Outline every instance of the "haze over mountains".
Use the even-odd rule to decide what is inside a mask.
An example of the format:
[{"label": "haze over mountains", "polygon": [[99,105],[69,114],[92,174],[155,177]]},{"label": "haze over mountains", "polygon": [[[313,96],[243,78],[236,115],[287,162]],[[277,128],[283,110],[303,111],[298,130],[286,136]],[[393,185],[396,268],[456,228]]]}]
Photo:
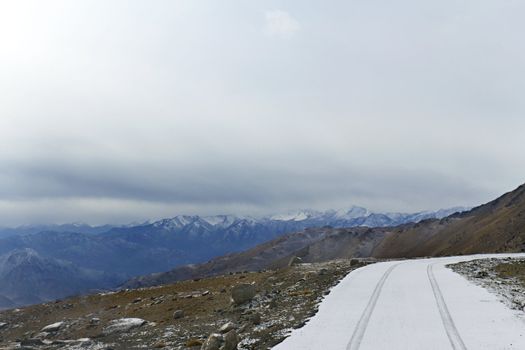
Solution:
[{"label": "haze over mountains", "polygon": [[[0,308],[39,302],[95,289],[113,287],[134,276],[166,271],[180,265],[200,263],[221,255],[242,251],[286,233],[317,227],[353,227],[357,226],[382,227],[420,221],[429,218],[440,218],[465,208],[455,208],[433,212],[421,212],[413,214],[389,213],[373,213],[364,208],[353,207],[347,210],[331,210],[324,212],[306,210],[260,218],[240,217],[229,215],[205,216],[180,216],[139,225],[123,227],[78,225],[28,226],[0,231],[7,237],[0,239],[0,285]],[[42,292],[32,294],[26,293],[35,289]]]}]

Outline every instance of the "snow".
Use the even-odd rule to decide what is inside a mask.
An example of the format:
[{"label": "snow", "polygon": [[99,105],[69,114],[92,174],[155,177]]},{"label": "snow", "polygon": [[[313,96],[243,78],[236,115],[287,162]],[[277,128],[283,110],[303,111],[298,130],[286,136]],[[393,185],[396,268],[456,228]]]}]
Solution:
[{"label": "snow", "polygon": [[292,212],[284,214],[280,214],[274,215],[270,217],[271,220],[284,221],[302,221],[316,216],[320,216],[323,214],[321,213],[310,210],[303,210],[296,212]]},{"label": "snow", "polygon": [[64,323],[62,320],[61,322],[57,322],[46,326],[40,331],[44,332],[54,332],[60,329],[64,324]]},{"label": "snow", "polygon": [[145,320],[138,318],[122,318],[115,320],[111,321],[110,325],[104,329],[103,334],[107,335],[119,332],[125,332],[130,330],[142,326],[147,322]]},{"label": "snow", "polygon": [[235,216],[229,215],[217,215],[213,216],[208,216],[201,218],[205,221],[211,225],[214,226],[221,225],[219,226],[225,227],[229,226],[234,223],[237,219]]},{"label": "snow", "polygon": [[188,216],[184,215],[180,215],[170,219],[165,219],[158,221],[153,224],[156,227],[161,227],[168,230],[172,230],[181,228],[195,221],[196,217]]},{"label": "snow", "polygon": [[365,208],[354,206],[350,207],[352,208],[346,209],[340,209],[336,211],[334,215],[336,218],[348,220],[354,219],[362,217],[366,217],[373,213],[370,212],[370,211]]},{"label": "snow", "polygon": [[290,337],[274,348],[278,350],[307,349],[356,350],[386,349],[393,350],[428,349],[475,349],[479,350],[510,349],[525,349],[525,323],[523,312],[509,309],[496,296],[485,289],[470,282],[460,275],[445,267],[446,264],[489,257],[524,256],[524,254],[492,254],[454,257],[393,261],[369,265],[354,271],[344,278],[321,303],[318,313],[302,328],[293,331]]}]

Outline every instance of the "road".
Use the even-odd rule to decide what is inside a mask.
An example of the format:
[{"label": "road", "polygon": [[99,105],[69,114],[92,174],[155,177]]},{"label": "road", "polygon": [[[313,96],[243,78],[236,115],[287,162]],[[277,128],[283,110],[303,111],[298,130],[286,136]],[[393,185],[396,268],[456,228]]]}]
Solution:
[{"label": "road", "polygon": [[342,280],[320,304],[319,312],[302,328],[293,331],[290,337],[273,349],[280,350],[305,350],[309,349],[340,350],[449,350],[482,350],[525,349],[525,313],[509,309],[494,295],[445,267],[446,264],[486,257],[518,256],[518,254],[484,255],[393,261],[373,264],[353,271]]}]

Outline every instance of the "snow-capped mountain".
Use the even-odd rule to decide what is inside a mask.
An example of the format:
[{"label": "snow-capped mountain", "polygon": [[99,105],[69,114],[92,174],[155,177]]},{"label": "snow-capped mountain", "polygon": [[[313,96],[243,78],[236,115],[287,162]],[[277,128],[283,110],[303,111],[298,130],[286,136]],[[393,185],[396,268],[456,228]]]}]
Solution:
[{"label": "snow-capped mountain", "polygon": [[[14,259],[22,259],[14,266],[23,266],[23,270],[31,274],[41,271],[43,280],[47,276],[58,281],[57,272],[62,265],[65,277],[87,272],[94,279],[81,278],[89,283],[84,284],[71,278],[60,279],[62,284],[58,290],[82,290],[105,285],[108,273],[120,279],[157,272],[166,271],[180,265],[200,263],[221,255],[242,251],[285,234],[310,228],[330,226],[335,228],[360,226],[377,227],[391,226],[433,218],[440,218],[458,210],[457,208],[432,212],[423,212],[412,214],[388,213],[373,213],[364,208],[352,207],[347,209],[322,211],[306,210],[257,218],[229,215],[204,216],[190,215],[181,215],[151,223],[147,222],[134,226],[109,227],[105,232],[94,232],[83,226],[75,233],[75,225],[61,226],[55,232],[48,227],[42,232],[31,234],[15,234],[0,240],[0,265],[5,265]],[[18,289],[3,292],[3,296],[12,300]],[[0,276],[0,285],[7,281],[7,275]],[[33,280],[35,286],[42,282],[35,276]],[[54,298],[51,291],[44,299]],[[21,268],[8,268],[13,271],[22,271]],[[24,303],[21,298],[16,304]],[[24,287],[20,286],[21,296]],[[63,296],[62,292],[55,297]]]}]

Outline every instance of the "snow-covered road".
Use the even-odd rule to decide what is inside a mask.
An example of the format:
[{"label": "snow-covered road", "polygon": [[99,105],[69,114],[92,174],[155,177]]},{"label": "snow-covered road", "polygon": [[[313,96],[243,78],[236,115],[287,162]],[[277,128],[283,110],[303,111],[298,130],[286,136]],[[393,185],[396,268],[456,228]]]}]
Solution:
[{"label": "snow-covered road", "polygon": [[426,349],[480,350],[525,349],[525,320],[522,313],[509,309],[495,296],[483,288],[475,285],[444,266],[451,263],[487,257],[524,256],[524,254],[507,254],[503,255],[480,255],[385,262],[369,265],[354,271],[344,278],[321,303],[319,311],[303,328],[293,331],[291,336],[273,349],[280,350],[319,349],[328,350],[395,350]]}]

